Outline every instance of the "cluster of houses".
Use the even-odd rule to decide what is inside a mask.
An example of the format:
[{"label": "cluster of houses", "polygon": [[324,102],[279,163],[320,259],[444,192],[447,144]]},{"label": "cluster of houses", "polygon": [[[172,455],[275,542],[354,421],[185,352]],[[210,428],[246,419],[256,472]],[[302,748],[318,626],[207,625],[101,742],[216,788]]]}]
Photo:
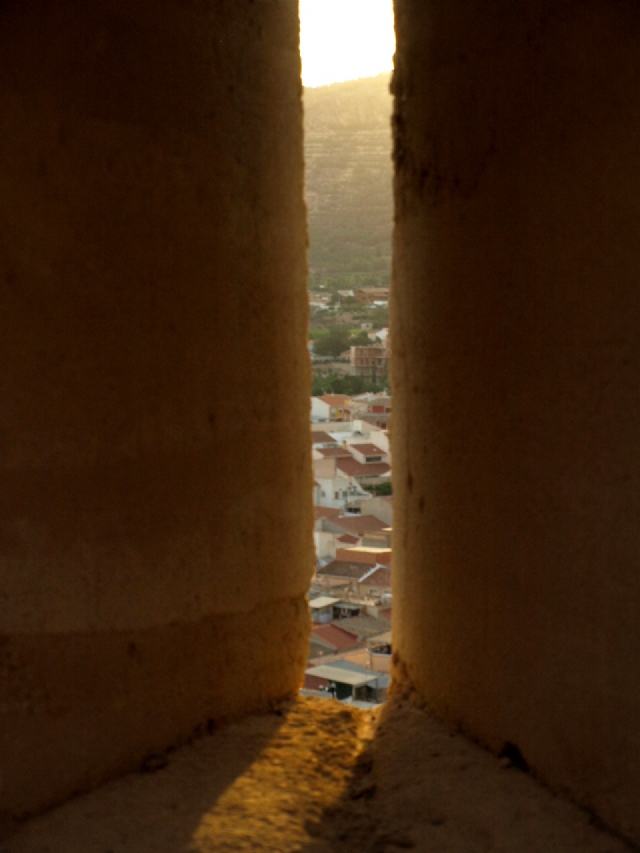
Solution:
[{"label": "cluster of houses", "polygon": [[355,289],[341,289],[333,293],[322,290],[309,292],[309,301],[310,307],[318,309],[329,309],[333,307],[336,311],[343,300],[361,305],[380,306],[387,306],[389,299],[389,287],[363,287]]},{"label": "cluster of houses", "polygon": [[[361,377],[371,383],[381,386],[387,382],[389,375],[390,354],[389,345],[389,333],[387,327],[376,331],[368,331],[364,328],[371,343],[352,345],[339,355],[339,361],[347,363],[347,375]],[[312,358],[316,362],[325,362],[334,360],[334,356],[327,356],[317,357],[314,353],[314,343],[309,340],[309,348]],[[366,326],[371,324],[360,324]]]},{"label": "cluster of houses", "polygon": [[367,394],[354,397],[331,395],[312,399],[311,424],[314,477],[314,497],[316,565],[309,600],[313,628],[303,694],[328,697],[365,708],[384,701],[390,681],[391,641],[391,612],[392,496],[375,494],[385,484],[390,484],[391,464],[388,429],[391,401],[388,396]]},{"label": "cluster of houses", "polygon": [[[348,363],[348,371],[349,375],[363,378],[376,385],[383,385],[388,381],[390,356],[389,347],[389,329],[385,328],[374,330],[372,322],[360,322],[360,330],[366,333],[370,343],[354,345],[339,355],[340,360]],[[316,311],[340,311],[343,322],[356,319],[350,314],[343,312],[341,300],[347,300],[361,308],[387,307],[389,297],[389,287],[364,287],[359,289],[339,290],[334,293],[322,292],[309,292],[310,307]],[[314,344],[309,340],[309,349],[314,360],[323,361],[322,357],[314,356]],[[331,356],[325,356],[324,360],[331,360]]]},{"label": "cluster of houses", "polygon": [[[324,424],[328,422],[335,422],[364,423],[384,431],[388,431],[391,411],[391,398],[383,394],[366,394],[350,397],[346,395],[334,394],[328,394],[323,396],[311,398],[311,418],[312,424]],[[384,446],[388,449],[388,441],[385,435],[375,440],[386,442]],[[363,428],[353,425],[354,432]]]}]

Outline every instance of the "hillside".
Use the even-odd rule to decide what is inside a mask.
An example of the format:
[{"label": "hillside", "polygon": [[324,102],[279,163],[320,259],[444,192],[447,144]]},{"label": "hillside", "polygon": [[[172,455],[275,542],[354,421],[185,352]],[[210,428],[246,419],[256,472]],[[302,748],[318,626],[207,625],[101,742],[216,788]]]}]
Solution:
[{"label": "hillside", "polygon": [[[390,75],[386,73],[375,77],[304,90],[305,116],[306,193],[309,216],[310,243],[309,262],[312,283],[330,276],[346,283],[375,283],[388,280],[390,270],[392,213],[392,181],[390,120],[392,105],[389,90]],[[346,280],[355,275],[355,282]]]}]

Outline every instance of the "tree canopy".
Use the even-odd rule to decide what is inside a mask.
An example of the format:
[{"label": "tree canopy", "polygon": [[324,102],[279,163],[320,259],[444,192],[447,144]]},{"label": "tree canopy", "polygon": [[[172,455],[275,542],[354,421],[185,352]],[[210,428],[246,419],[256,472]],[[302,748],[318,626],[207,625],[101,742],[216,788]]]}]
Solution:
[{"label": "tree canopy", "polygon": [[368,380],[364,377],[358,376],[344,376],[333,373],[328,375],[314,375],[312,385],[312,396],[321,396],[325,394],[344,394],[350,396],[366,393],[374,393],[388,390],[385,385],[379,385]]}]

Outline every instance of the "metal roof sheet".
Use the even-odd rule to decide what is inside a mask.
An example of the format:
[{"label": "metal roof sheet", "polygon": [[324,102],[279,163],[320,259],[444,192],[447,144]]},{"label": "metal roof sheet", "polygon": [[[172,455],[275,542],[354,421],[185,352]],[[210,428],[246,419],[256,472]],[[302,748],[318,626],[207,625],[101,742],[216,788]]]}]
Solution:
[{"label": "metal roof sheet", "polygon": [[353,686],[359,686],[378,681],[378,675],[358,672],[329,665],[321,665],[307,670],[305,674]]},{"label": "metal roof sheet", "polygon": [[330,606],[340,601],[341,599],[327,596],[321,596],[310,601],[309,602],[309,607],[312,609],[318,609]]}]

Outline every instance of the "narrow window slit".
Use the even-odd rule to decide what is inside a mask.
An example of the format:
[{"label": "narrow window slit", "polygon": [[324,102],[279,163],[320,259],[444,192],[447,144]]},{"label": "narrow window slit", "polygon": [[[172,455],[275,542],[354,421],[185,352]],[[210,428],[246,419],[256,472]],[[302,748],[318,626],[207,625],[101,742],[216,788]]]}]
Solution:
[{"label": "narrow window slit", "polygon": [[309,234],[309,348],[312,361],[311,415],[314,519],[315,568],[309,593],[312,631],[304,692],[368,707],[384,701],[390,680],[391,638],[392,471],[389,432],[392,404],[389,380],[390,348],[388,306],[391,271],[392,191],[390,81],[395,43],[392,0],[300,0],[302,77],[304,86],[306,188]]}]

